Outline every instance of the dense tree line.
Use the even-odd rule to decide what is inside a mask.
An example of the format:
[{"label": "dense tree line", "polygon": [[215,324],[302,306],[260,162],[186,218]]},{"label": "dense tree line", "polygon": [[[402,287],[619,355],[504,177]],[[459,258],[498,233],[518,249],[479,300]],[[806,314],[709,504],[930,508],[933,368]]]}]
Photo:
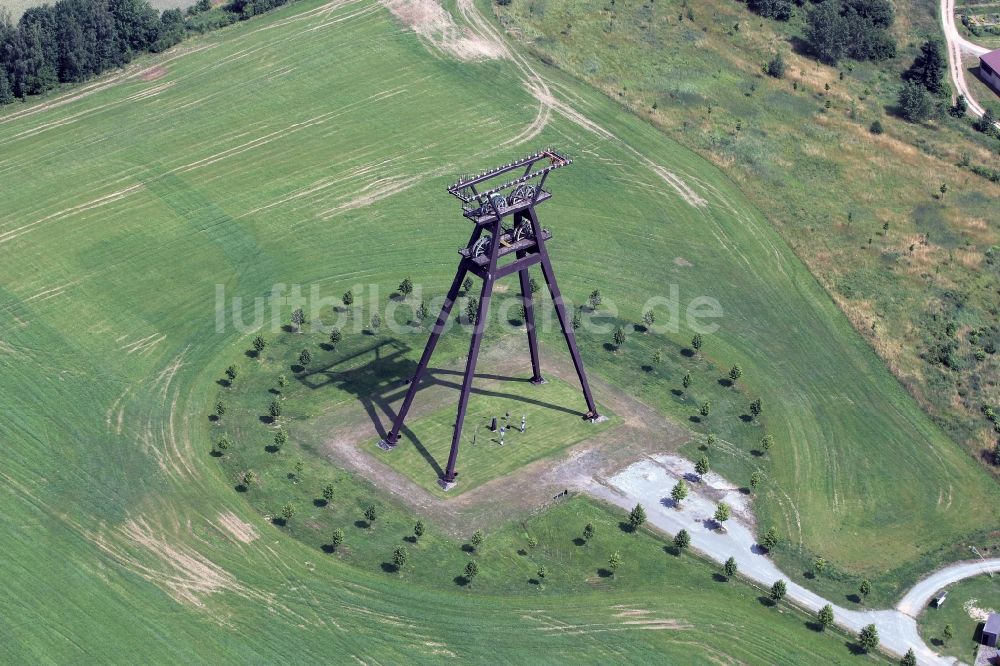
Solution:
[{"label": "dense tree line", "polygon": [[828,64],[834,65],[841,59],[846,57],[858,60],[880,60],[895,57],[897,44],[888,31],[894,20],[894,11],[890,0],[822,0],[809,11],[805,37],[810,49],[817,58]]},{"label": "dense tree line", "polygon": [[289,0],[232,0],[225,6],[213,9],[210,0],[200,0],[185,11],[174,9],[158,12],[145,0],[59,0],[54,4],[27,9],[15,25],[0,11],[0,105],[42,93],[61,83],[81,82],[108,70],[126,65],[138,54],[160,52],[180,42],[188,32],[202,32],[248,18],[284,4]]}]

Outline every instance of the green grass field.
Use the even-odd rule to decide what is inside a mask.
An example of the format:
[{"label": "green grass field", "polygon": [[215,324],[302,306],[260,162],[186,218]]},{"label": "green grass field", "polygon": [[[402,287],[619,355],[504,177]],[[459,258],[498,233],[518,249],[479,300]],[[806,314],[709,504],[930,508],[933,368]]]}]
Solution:
[{"label": "green grass field", "polygon": [[[564,293],[578,302],[599,286],[626,322],[638,320],[645,300],[677,284],[683,304],[700,295],[717,298],[725,312],[700,361],[682,353],[692,331],[631,336],[620,355],[606,351],[607,335],[580,335],[589,369],[685,422],[693,405],[675,395],[684,367],[698,372],[696,397],[720,396],[708,426],[745,453],[756,444],[762,427],[739,419],[748,397],[763,397],[767,427],[778,439],[757,509],[763,525],[774,524],[791,542],[786,558],[820,552],[850,575],[887,571],[884,597],[978,530],[973,509],[1000,499],[989,478],[923,415],[764,219],[720,172],[586,87],[545,69],[552,91],[565,107],[527,134],[542,107],[516,82],[522,71],[506,60],[458,62],[405,30],[379,4],[306,2],[190,42],[141,64],[165,68],[154,81],[130,71],[0,113],[0,169],[6,205],[0,211],[0,249],[6,258],[0,297],[0,395],[6,408],[2,514],[4,595],[0,655],[7,662],[120,661],[126,645],[130,659],[157,662],[362,660],[366,662],[429,661],[450,653],[473,662],[504,660],[701,662],[716,658],[758,663],[852,660],[841,636],[817,636],[796,612],[764,608],[751,587],[715,583],[704,563],[668,557],[652,536],[621,534],[586,556],[570,541],[584,518],[600,521],[601,540],[611,536],[618,518],[582,501],[531,518],[554,576],[544,591],[524,580],[534,569],[517,552],[518,526],[487,526],[494,562],[471,587],[452,582],[464,555],[453,537],[434,532],[427,545],[450,552],[440,574],[428,573],[437,556],[416,556],[402,583],[380,566],[415,519],[364,482],[309,459],[309,489],[275,468],[245,494],[208,450],[238,409],[216,424],[208,421],[223,369],[237,357],[249,376],[249,333],[217,325],[216,292],[245,299],[235,309],[250,321],[250,305],[278,283],[315,284],[334,301],[347,289],[380,284],[383,299],[406,273],[433,296],[444,292],[467,231],[443,188],[451,177],[551,143],[568,150],[578,161],[551,181],[556,196],[544,212]],[[336,512],[304,501],[288,528],[266,521],[287,500],[312,497],[330,479],[341,485]],[[350,386],[332,386],[326,403],[303,401],[302,421],[358,401]],[[651,631],[621,615],[624,605],[685,627]],[[322,552],[329,527],[346,526],[353,555]],[[351,527],[362,505],[375,500],[384,512],[373,530]],[[617,546],[627,563],[610,583],[596,573]],[[737,362],[746,372],[738,391],[718,385],[719,372]],[[424,333],[401,336],[403,368],[415,361]],[[388,373],[369,374],[360,360],[358,381],[387,381]],[[653,348],[663,348],[665,363],[647,370]],[[556,333],[544,333],[546,346],[557,349]],[[707,203],[693,206],[688,187]]]},{"label": "green grass field", "polygon": [[[922,637],[927,643],[935,646],[943,654],[951,655],[969,663],[973,661],[979,630],[984,619],[981,614],[985,612],[994,612],[1000,609],[1000,578],[983,576],[965,580],[947,588],[948,596],[943,607],[939,609],[929,607],[919,616],[918,623]],[[944,638],[944,629],[949,623],[952,627],[953,637],[947,642]]]}]

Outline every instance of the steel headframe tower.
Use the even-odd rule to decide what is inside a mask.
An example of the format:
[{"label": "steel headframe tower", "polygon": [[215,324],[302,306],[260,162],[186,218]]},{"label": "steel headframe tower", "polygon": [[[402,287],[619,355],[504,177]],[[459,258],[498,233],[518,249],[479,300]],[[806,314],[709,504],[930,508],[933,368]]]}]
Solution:
[{"label": "steel headframe tower", "polygon": [[[459,250],[461,257],[456,274],[390,432],[378,445],[387,450],[394,448],[416,392],[467,274],[472,274],[483,280],[458,407],[450,453],[444,476],[438,482],[446,489],[452,488],[457,474],[455,468],[468,402],[494,284],[499,278],[518,273],[533,374],[531,382],[535,384],[545,383],[541,374],[528,269],[535,264],[540,265],[580,382],[588,410],[582,417],[594,421],[604,419],[597,412],[570,322],[567,315],[546,248],[553,234],[539,225],[536,207],[551,198],[552,194],[542,188],[551,171],[570,165],[572,161],[553,150],[544,150],[516,161],[459,181],[446,190],[463,202],[463,216],[473,223],[474,227],[467,246]],[[511,179],[489,187],[510,172],[520,172]],[[511,218],[512,227],[504,227],[504,220]],[[499,262],[512,255],[514,260]]]}]

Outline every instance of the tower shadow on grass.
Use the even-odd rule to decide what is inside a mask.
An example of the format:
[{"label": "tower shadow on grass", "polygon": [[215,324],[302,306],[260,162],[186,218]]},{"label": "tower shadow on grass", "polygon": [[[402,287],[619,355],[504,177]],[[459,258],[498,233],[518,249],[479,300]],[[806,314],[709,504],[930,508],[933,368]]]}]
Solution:
[{"label": "tower shadow on grass", "polygon": [[[378,436],[385,439],[397,414],[392,405],[402,400],[417,369],[417,363],[410,358],[411,347],[397,340],[383,340],[372,343],[365,348],[323,367],[306,370],[295,375],[295,379],[308,388],[319,389],[334,385],[356,396],[363,406]],[[486,396],[540,407],[578,416],[578,411],[542,400],[501,391],[483,389],[473,385],[471,393],[478,396]],[[428,367],[421,383],[420,391],[434,386],[450,388],[459,392],[464,371]],[[445,476],[441,464],[427,449],[413,431],[404,425],[400,434],[412,444],[438,478]],[[475,379],[527,383],[530,378],[483,373],[476,373]],[[350,367],[359,359],[369,355],[374,356],[369,362],[357,367]]]}]

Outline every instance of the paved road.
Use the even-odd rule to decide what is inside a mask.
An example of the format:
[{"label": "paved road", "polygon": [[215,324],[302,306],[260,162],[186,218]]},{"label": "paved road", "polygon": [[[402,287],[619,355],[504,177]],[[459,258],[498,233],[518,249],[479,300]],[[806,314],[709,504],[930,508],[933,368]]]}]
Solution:
[{"label": "paved road", "polygon": [[955,0],[941,0],[940,9],[944,34],[947,42],[948,57],[951,79],[958,93],[964,95],[968,103],[969,112],[978,117],[983,115],[984,110],[971,93],[965,79],[965,69],[962,63],[962,53],[968,53],[978,56],[990,50],[967,40],[959,32],[955,23]]},{"label": "paved road", "polygon": [[[864,626],[873,622],[878,628],[883,649],[899,657],[912,647],[921,665],[948,666],[958,663],[955,659],[941,656],[924,643],[917,630],[916,617],[938,589],[962,579],[992,571],[1000,571],[1000,559],[958,563],[936,572],[919,583],[904,596],[895,609],[858,611],[841,607],[788,579],[756,544],[756,539],[746,520],[746,500],[737,487],[710,473],[703,482],[690,483],[693,492],[678,510],[669,498],[670,489],[682,475],[697,479],[690,462],[676,456],[654,455],[633,464],[608,479],[589,479],[582,483],[582,490],[624,509],[630,509],[638,502],[644,506],[650,524],[671,535],[686,528],[692,537],[692,546],[720,564],[730,557],[735,557],[740,574],[767,588],[778,580],[787,580],[787,600],[810,611],[817,611],[828,602],[833,606],[836,624],[855,635]],[[716,531],[712,518],[718,501],[724,500],[734,508],[734,517],[727,523],[725,532]]]}]

